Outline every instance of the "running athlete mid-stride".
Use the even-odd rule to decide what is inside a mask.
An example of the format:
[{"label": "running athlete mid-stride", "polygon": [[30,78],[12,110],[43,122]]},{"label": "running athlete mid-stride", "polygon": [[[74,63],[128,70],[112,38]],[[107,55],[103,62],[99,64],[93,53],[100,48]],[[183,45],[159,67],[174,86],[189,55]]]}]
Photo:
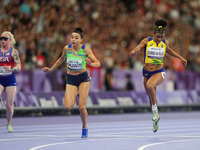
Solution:
[{"label": "running athlete mid-stride", "polygon": [[14,101],[16,93],[16,83],[15,72],[21,70],[21,63],[18,51],[14,48],[15,41],[14,36],[11,32],[7,31],[5,31],[1,34],[0,39],[1,43],[0,54],[0,95],[2,95],[2,92],[5,91],[6,97],[6,102],[7,122],[7,126],[8,132],[12,132],[14,131],[11,124],[12,119],[14,111]]},{"label": "running athlete mid-stride", "polygon": [[87,71],[86,64],[88,64],[91,66],[96,67],[100,67],[100,63],[99,61],[94,55],[91,49],[82,43],[83,39],[83,32],[81,28],[77,28],[72,32],[71,39],[71,43],[65,46],[63,50],[63,52],[60,58],[56,61],[52,67],[48,68],[49,67],[45,67],[41,70],[46,71],[53,71],[53,70],[64,62],[65,59],[66,63],[67,76],[66,74],[67,81],[64,99],[64,105],[68,110],[72,109],[76,101],[76,97],[78,93],[79,95],[79,107],[80,115],[82,122],[82,138],[87,138],[88,135],[87,120],[88,115],[86,107],[86,103],[90,87],[90,77]]},{"label": "running athlete mid-stride", "polygon": [[153,117],[152,115],[153,127],[153,132],[156,132],[158,129],[158,123],[160,118],[158,112],[157,104],[156,91],[156,87],[163,82],[165,75],[164,60],[166,52],[170,55],[175,57],[181,60],[185,67],[187,64],[187,60],[185,59],[173,50],[173,48],[169,47],[168,41],[166,40],[165,39],[165,32],[167,24],[167,22],[166,21],[161,19],[156,21],[155,24],[154,32],[153,36],[148,37],[143,39],[130,53],[131,57],[137,53],[143,49],[144,49],[144,66],[143,70],[144,82],[144,86],[150,100],[150,104],[152,109]]}]

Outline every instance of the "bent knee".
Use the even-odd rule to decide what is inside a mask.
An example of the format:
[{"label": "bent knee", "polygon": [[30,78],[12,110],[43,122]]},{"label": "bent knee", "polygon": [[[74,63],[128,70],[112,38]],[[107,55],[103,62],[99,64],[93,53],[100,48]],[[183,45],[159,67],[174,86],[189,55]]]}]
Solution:
[{"label": "bent knee", "polygon": [[6,102],[6,106],[9,107],[14,107],[14,103],[10,102]]},{"label": "bent knee", "polygon": [[64,106],[67,110],[71,110],[73,107],[73,105],[72,104],[68,104],[65,102],[64,101]]},{"label": "bent knee", "polygon": [[80,105],[79,108],[79,110],[86,110],[86,106],[84,105]]},{"label": "bent knee", "polygon": [[147,82],[146,87],[148,90],[152,90],[154,87],[154,85],[149,82]]}]

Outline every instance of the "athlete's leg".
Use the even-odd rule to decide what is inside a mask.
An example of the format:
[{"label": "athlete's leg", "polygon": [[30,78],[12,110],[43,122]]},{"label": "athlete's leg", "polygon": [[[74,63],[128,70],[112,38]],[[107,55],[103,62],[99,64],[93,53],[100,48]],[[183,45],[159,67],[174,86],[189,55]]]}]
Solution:
[{"label": "athlete's leg", "polygon": [[87,100],[90,87],[90,82],[82,82],[79,87],[79,104],[80,116],[83,124],[83,128],[87,128],[87,119],[88,115],[86,107],[86,104]]},{"label": "athlete's leg", "polygon": [[2,96],[2,92],[4,91],[4,87],[0,84],[0,101],[2,101],[1,104],[3,104],[3,100],[1,96]]},{"label": "athlete's leg", "polygon": [[147,94],[149,98],[150,106],[151,107],[152,107],[152,103],[153,99],[152,99],[148,89],[147,90],[147,85],[146,85],[148,80],[145,76],[144,78],[144,86]]},{"label": "athlete's leg", "polygon": [[158,112],[157,106],[156,91],[156,86],[157,86],[162,83],[164,79],[162,75],[162,73],[157,73],[153,75],[152,76],[149,80],[148,80],[146,84],[146,88],[148,92],[148,94],[152,101],[152,106],[153,118],[152,116],[153,124],[153,132],[156,132],[158,129],[159,128],[158,123],[160,118]]},{"label": "athlete's leg", "polygon": [[87,131],[88,133],[87,125],[88,111],[87,113],[86,104],[87,100],[90,87],[90,82],[82,82],[79,87],[79,107],[80,115],[82,122],[82,138],[89,136],[86,134],[88,134]]},{"label": "athlete's leg", "polygon": [[164,81],[164,79],[161,72],[159,73],[157,73],[151,76],[151,78],[147,81],[146,86],[147,92],[148,90],[148,95],[151,97],[152,101],[152,105],[153,105],[157,104],[156,93],[156,87]]},{"label": "athlete's leg", "polygon": [[13,130],[11,124],[12,119],[14,112],[14,101],[16,93],[16,86],[9,86],[5,88],[6,97],[6,101],[7,115],[8,128],[8,132],[13,132]]},{"label": "athlete's leg", "polygon": [[4,92],[4,88],[0,83],[0,99],[2,95],[3,90]]},{"label": "athlete's leg", "polygon": [[72,85],[68,84],[66,84],[66,87],[64,99],[64,107],[68,109],[69,110],[71,110],[73,107],[76,101],[77,92],[78,90],[77,86]]}]

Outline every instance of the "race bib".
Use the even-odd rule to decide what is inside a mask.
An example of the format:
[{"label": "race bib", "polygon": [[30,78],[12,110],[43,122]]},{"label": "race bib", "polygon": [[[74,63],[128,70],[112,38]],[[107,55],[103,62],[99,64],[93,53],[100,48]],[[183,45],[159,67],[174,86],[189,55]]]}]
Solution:
[{"label": "race bib", "polygon": [[0,66],[0,75],[8,75],[12,74],[12,71],[11,70],[7,70],[2,66]]},{"label": "race bib", "polygon": [[147,56],[150,57],[156,58],[160,58],[164,57],[164,48],[152,47],[150,47],[146,50],[148,50]]},{"label": "race bib", "polygon": [[70,70],[82,70],[82,60],[67,60],[67,65]]}]

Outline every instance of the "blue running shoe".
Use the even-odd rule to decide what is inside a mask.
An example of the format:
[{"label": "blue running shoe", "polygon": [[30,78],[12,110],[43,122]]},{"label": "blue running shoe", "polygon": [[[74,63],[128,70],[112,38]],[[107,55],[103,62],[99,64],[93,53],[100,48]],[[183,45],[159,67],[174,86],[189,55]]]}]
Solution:
[{"label": "blue running shoe", "polygon": [[87,128],[83,128],[82,130],[82,134],[81,138],[87,138],[88,136],[88,129]]}]

